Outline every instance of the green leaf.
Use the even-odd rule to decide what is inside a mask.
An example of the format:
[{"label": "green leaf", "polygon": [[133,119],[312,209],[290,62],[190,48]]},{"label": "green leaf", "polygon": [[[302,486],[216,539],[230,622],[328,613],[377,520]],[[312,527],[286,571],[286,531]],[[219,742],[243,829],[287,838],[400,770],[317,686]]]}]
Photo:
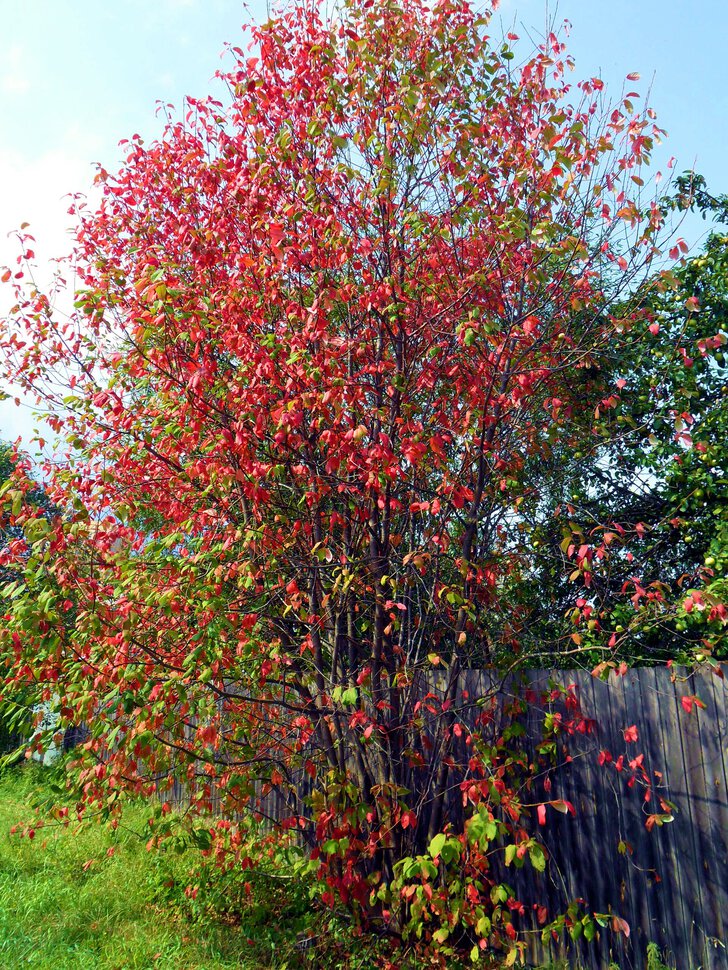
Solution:
[{"label": "green leaf", "polygon": [[191,837],[193,842],[200,850],[205,851],[210,849],[212,845],[212,837],[208,829],[199,829],[193,830]]},{"label": "green leaf", "polygon": [[431,840],[429,847],[429,854],[434,858],[440,855],[443,847],[446,843],[447,837],[444,833],[440,833]]},{"label": "green leaf", "polygon": [[405,879],[408,879],[419,874],[421,870],[421,868],[419,860],[409,857],[402,860],[402,873]]},{"label": "green leaf", "polygon": [[442,847],[440,854],[442,860],[446,865],[454,861],[459,858],[461,850],[460,842],[457,839],[449,838]]},{"label": "green leaf", "polygon": [[358,693],[356,687],[350,687],[343,692],[341,696],[341,701],[344,706],[352,706],[357,703]]},{"label": "green leaf", "polygon": [[35,518],[30,520],[26,523],[25,530],[30,541],[34,543],[45,537],[49,532],[51,527],[48,521],[44,518]]},{"label": "green leaf", "polygon": [[540,872],[544,872],[546,865],[546,858],[542,847],[537,844],[533,844],[529,850],[529,856],[531,863],[536,870]]},{"label": "green leaf", "polygon": [[475,842],[479,843],[485,834],[486,820],[480,815],[476,815],[468,821],[466,825],[466,830],[468,841],[471,843]]},{"label": "green leaf", "polygon": [[478,921],[476,925],[476,933],[483,938],[489,937],[492,927],[491,921],[488,916],[483,915]]},{"label": "green leaf", "polygon": [[491,898],[496,902],[505,903],[511,894],[508,887],[502,883],[501,885],[495,886],[491,891]]}]

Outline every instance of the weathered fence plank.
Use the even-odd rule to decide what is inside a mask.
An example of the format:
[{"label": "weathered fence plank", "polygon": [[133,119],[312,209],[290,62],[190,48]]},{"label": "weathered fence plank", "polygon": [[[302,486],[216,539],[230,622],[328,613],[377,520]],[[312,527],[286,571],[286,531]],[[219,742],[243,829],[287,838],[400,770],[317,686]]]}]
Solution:
[{"label": "weathered fence plank", "polygon": [[695,693],[706,703],[706,709],[697,719],[702,749],[702,760],[707,801],[706,805],[709,827],[707,834],[708,854],[705,867],[706,883],[706,894],[709,901],[710,917],[708,924],[710,931],[705,940],[706,966],[719,968],[725,966],[728,925],[728,908],[726,902],[728,863],[728,803],[726,799],[725,773],[726,769],[726,719],[717,715],[719,711],[727,712],[724,682],[702,674],[699,679],[696,675]]},{"label": "weathered fence plank", "polygon": [[[686,887],[683,882],[683,869],[678,863],[676,829],[673,824],[668,824],[654,830],[651,839],[645,840],[651,851],[649,865],[653,875],[646,881],[654,909],[650,931],[650,939],[656,942],[664,952],[674,960],[676,956],[670,945],[669,926],[677,920],[679,925],[686,925],[687,912],[683,904]],[[663,728],[663,709],[666,699],[655,670],[645,670],[641,676],[642,688],[644,736],[649,756],[649,768],[655,787],[656,798],[660,796],[667,797],[671,778],[671,766],[665,755],[672,738]],[[675,888],[671,899],[661,888],[663,883]],[[668,702],[673,701],[674,690],[670,684]],[[654,773],[660,772],[661,778]]]}]

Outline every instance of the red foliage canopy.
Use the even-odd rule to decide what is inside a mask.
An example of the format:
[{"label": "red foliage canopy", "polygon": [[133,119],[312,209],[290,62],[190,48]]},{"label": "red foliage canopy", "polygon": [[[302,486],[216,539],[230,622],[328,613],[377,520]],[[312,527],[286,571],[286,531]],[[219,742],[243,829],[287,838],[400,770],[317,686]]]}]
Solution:
[{"label": "red foliage canopy", "polygon": [[[11,682],[30,681],[58,705],[63,723],[86,722],[92,731],[80,767],[85,802],[111,805],[118,789],[163,790],[181,776],[200,810],[218,793],[228,814],[248,803],[255,778],[280,787],[302,766],[322,791],[312,806],[290,805],[318,846],[334,837],[339,891],[362,899],[402,855],[423,850],[447,823],[446,791],[468,770],[467,804],[491,804],[483,824],[492,825],[492,779],[475,733],[461,749],[459,673],[513,655],[519,644],[518,617],[507,596],[508,581],[521,567],[517,511],[525,493],[523,469],[584,432],[597,405],[584,378],[596,351],[620,341],[626,295],[652,258],[660,210],[635,198],[656,130],[649,114],[605,103],[598,78],[571,85],[563,44],[554,36],[519,64],[509,42],[494,45],[465,1],[349,2],[339,18],[324,23],[311,4],[298,4],[252,34],[248,51],[233,47],[225,102],[193,99],[153,145],[132,138],[121,172],[97,176],[104,197],[95,211],[79,210],[76,312],[66,321],[16,273],[17,307],[0,338],[11,378],[43,397],[70,454],[47,469],[49,495],[65,514],[51,523],[36,519],[17,479],[9,495],[9,515],[27,534],[7,552],[28,567],[1,634]],[[588,579],[609,548],[598,543],[574,551],[575,578]],[[506,823],[513,827],[522,809],[501,785]]]}]

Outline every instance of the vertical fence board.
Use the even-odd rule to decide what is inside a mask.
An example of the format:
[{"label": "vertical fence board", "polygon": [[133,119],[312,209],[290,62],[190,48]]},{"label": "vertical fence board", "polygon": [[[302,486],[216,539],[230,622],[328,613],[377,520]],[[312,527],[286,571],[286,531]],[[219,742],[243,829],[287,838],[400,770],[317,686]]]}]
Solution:
[{"label": "vertical fence board", "polygon": [[[605,807],[614,805],[613,784],[606,768],[598,763],[599,750],[611,750],[613,742],[609,725],[601,716],[609,686],[587,672],[581,675],[582,693],[589,703],[588,716],[596,721],[595,749],[592,755],[590,776],[592,803],[589,828],[586,834],[591,843],[591,868],[587,880],[589,900],[593,909],[605,911],[612,892],[612,875],[615,871],[615,860],[619,859],[618,850],[618,839],[613,827],[604,824]],[[598,944],[594,955],[601,954],[602,965],[606,965],[608,961],[608,934],[600,930]],[[583,961],[587,961],[590,955],[586,947],[582,947],[580,956]]]},{"label": "vertical fence board", "polygon": [[[622,752],[625,746],[623,734],[624,728],[628,726],[626,704],[624,694],[624,677],[611,677],[603,693],[603,706],[599,711],[598,718],[604,718],[603,710],[609,710],[605,725],[610,750],[616,755]],[[628,923],[632,932],[639,924],[635,899],[638,894],[637,885],[633,882],[623,884],[621,861],[613,862],[610,855],[610,900],[615,913]],[[638,840],[637,835],[630,825],[631,817],[630,800],[625,784],[624,772],[610,774],[613,789],[614,819],[617,837],[635,846]],[[623,936],[609,935],[610,948],[609,957],[620,965],[626,962],[626,949]],[[607,815],[605,819],[607,830],[611,818]],[[633,941],[631,949],[635,947],[637,941]]]},{"label": "vertical fence board", "polygon": [[[722,932],[718,934],[714,946],[721,954],[724,961],[728,964],[728,894],[728,823],[728,677],[719,677],[711,673],[708,678],[711,682],[718,716],[718,747],[720,754],[716,773],[718,785],[716,792],[717,796],[716,812],[723,839],[723,868],[724,874],[721,911],[722,915]],[[724,664],[721,672],[727,671]]]},{"label": "vertical fence board", "polygon": [[712,849],[710,838],[710,821],[707,809],[707,797],[699,723],[696,709],[689,715],[678,702],[679,694],[695,694],[695,685],[691,676],[687,683],[678,681],[675,697],[677,711],[680,722],[680,736],[682,741],[686,787],[686,803],[690,816],[690,826],[693,838],[695,865],[693,893],[695,900],[692,923],[693,955],[702,954],[705,950],[705,920],[712,908],[711,894],[706,884],[706,872]]},{"label": "vertical fence board", "polygon": [[725,941],[728,883],[728,820],[726,816],[725,791],[725,748],[722,741],[725,736],[726,711],[722,696],[718,697],[711,682],[717,679],[713,674],[700,672],[693,677],[695,693],[706,705],[706,710],[696,710],[690,717],[696,716],[702,751],[702,759],[706,796],[706,812],[708,824],[706,836],[711,850],[705,859],[704,867],[706,910],[703,915],[705,920],[705,963],[709,968],[718,967],[724,954],[714,940]]},{"label": "vertical fence board", "polygon": [[[652,866],[655,872],[649,883],[649,890],[655,902],[655,912],[650,937],[658,945],[665,956],[674,959],[671,932],[672,925],[685,926],[686,913],[683,903],[682,867],[679,862],[674,824],[670,823],[653,830],[651,842],[654,846]],[[641,676],[644,715],[643,720],[649,756],[648,770],[655,786],[655,795],[650,804],[652,812],[659,811],[659,796],[669,797],[673,759],[666,757],[672,739],[664,734],[660,711],[665,698],[664,685],[658,680],[657,671],[646,669]],[[669,696],[673,694],[672,685],[669,685]],[[656,770],[661,776],[655,775]]]}]

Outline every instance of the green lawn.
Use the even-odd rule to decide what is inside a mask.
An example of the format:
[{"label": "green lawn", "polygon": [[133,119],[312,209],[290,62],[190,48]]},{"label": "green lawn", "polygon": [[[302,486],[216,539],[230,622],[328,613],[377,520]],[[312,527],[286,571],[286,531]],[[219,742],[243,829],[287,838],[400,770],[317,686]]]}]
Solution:
[{"label": "green lawn", "polygon": [[[140,833],[144,818],[143,808],[131,809],[127,826],[115,833],[96,825],[75,836],[63,827],[41,828],[33,841],[10,834],[11,825],[30,817],[28,802],[38,783],[39,771],[27,770],[0,777],[0,966],[10,968],[32,967],[49,970],[213,970],[286,966],[296,966],[295,953],[291,954],[291,924],[264,928],[252,909],[248,920],[189,919],[171,899],[173,891],[184,901],[184,886],[197,857],[149,854]],[[276,941],[275,931],[289,934]]]},{"label": "green lawn", "polygon": [[[12,826],[34,817],[30,805],[35,793],[47,793],[47,771],[32,765],[0,775],[0,968],[11,970],[27,967],[43,970],[273,970],[371,970],[376,964],[369,940],[353,940],[349,926],[336,916],[313,909],[305,886],[271,874],[222,874],[195,852],[148,852],[143,828],[151,807],[131,806],[125,814],[124,824],[115,833],[106,826],[90,825],[75,835],[72,828],[49,826],[38,829],[34,839],[9,834]],[[306,951],[296,950],[296,938],[301,932],[317,934],[317,947]],[[183,891],[190,883],[200,886],[194,903]],[[651,970],[664,970],[660,960],[647,963]],[[242,889],[247,878],[254,889],[249,897]],[[419,965],[402,959],[402,969]],[[543,970],[565,970],[565,965],[553,965]]]}]

